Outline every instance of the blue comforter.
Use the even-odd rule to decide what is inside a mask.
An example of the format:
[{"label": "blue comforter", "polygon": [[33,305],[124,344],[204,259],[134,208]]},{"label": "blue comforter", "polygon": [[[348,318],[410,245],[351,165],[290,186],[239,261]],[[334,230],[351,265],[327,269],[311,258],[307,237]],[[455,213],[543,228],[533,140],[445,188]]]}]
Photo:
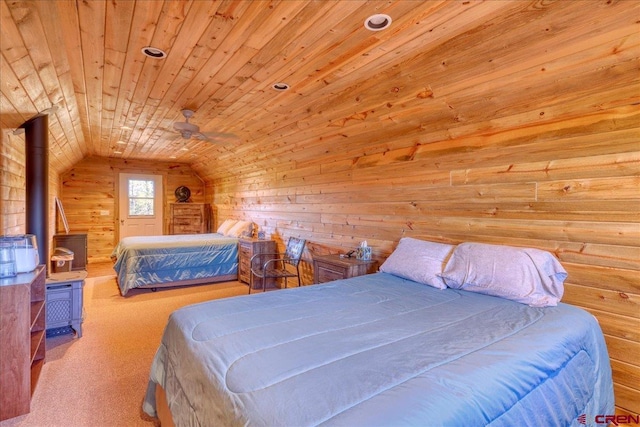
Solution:
[{"label": "blue comforter", "polygon": [[171,315],[153,363],[144,411],[155,416],[154,384],[160,384],[166,392],[175,423],[179,426],[250,425],[281,426],[331,425],[510,426],[580,425],[577,417],[586,413],[588,425],[596,414],[612,414],[614,409],[610,364],[602,333],[593,315],[563,303],[556,307],[534,308],[504,299],[452,289],[440,290],[383,273],[318,285],[206,302],[178,310]]},{"label": "blue comforter", "polygon": [[203,234],[150,236],[136,236],[123,238],[114,249],[112,255],[116,260],[114,267],[121,293],[123,297],[130,289],[186,281],[200,281],[210,278],[222,277],[233,281],[226,276],[236,276],[238,264],[238,239],[226,237],[216,233]]}]

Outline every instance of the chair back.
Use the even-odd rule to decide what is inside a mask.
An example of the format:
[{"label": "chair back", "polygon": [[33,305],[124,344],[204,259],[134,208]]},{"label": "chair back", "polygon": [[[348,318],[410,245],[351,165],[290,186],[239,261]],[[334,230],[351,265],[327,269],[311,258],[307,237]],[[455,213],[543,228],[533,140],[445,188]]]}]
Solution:
[{"label": "chair back", "polygon": [[287,244],[285,253],[285,257],[287,262],[297,267],[301,259],[302,254],[305,246],[306,240],[293,237],[290,237]]}]

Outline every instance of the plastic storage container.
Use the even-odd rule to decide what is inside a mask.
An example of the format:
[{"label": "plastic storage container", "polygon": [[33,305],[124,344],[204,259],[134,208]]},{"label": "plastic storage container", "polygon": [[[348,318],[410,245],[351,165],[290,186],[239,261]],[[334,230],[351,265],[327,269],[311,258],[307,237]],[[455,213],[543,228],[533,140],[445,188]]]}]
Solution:
[{"label": "plastic storage container", "polygon": [[66,248],[60,247],[55,248],[51,259],[52,263],[52,268],[54,273],[68,272],[71,271],[74,255],[73,251]]},{"label": "plastic storage container", "polygon": [[0,236],[0,278],[15,277],[17,274],[15,255],[15,241],[10,237],[4,236]]},{"label": "plastic storage container", "polygon": [[39,263],[39,257],[36,236],[32,234],[26,234],[24,235],[18,235],[14,237],[15,241],[15,254],[17,273],[26,273],[34,271]]}]

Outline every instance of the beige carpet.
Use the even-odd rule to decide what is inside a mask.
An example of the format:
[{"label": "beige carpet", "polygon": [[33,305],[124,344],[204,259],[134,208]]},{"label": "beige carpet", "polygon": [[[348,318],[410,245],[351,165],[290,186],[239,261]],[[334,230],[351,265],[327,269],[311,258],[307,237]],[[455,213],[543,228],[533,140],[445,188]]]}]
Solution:
[{"label": "beige carpet", "polygon": [[194,303],[214,299],[247,294],[248,286],[235,282],[230,282],[181,288],[170,288],[152,292],[148,290],[133,292],[125,298],[120,296],[114,277],[87,278],[84,289],[84,311],[83,336],[79,340],[70,334],[47,339],[47,357],[31,405],[31,413],[1,422],[0,427],[19,426],[28,427],[58,426],[62,427],[103,426],[107,427],[140,426],[154,426],[155,422],[141,411],[142,400],[146,389],[149,369],[169,314],[177,308]]}]

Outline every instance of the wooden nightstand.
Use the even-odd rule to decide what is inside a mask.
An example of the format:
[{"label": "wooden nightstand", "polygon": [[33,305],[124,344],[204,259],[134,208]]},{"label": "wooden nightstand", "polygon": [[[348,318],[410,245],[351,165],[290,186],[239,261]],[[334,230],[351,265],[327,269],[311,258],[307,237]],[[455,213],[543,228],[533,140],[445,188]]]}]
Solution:
[{"label": "wooden nightstand", "polygon": [[[239,241],[239,248],[238,280],[251,285],[251,270],[250,261],[253,256],[260,253],[271,254],[275,254],[277,251],[276,241],[272,240],[249,239],[241,238]],[[254,277],[252,290],[261,289],[261,279]],[[275,287],[275,280],[270,278],[266,285],[268,287]]]},{"label": "wooden nightstand", "polygon": [[370,261],[359,260],[355,258],[342,258],[336,254],[331,255],[317,255],[313,257],[314,277],[314,283],[318,284],[340,279],[344,279],[358,276],[373,272],[376,262]]}]

